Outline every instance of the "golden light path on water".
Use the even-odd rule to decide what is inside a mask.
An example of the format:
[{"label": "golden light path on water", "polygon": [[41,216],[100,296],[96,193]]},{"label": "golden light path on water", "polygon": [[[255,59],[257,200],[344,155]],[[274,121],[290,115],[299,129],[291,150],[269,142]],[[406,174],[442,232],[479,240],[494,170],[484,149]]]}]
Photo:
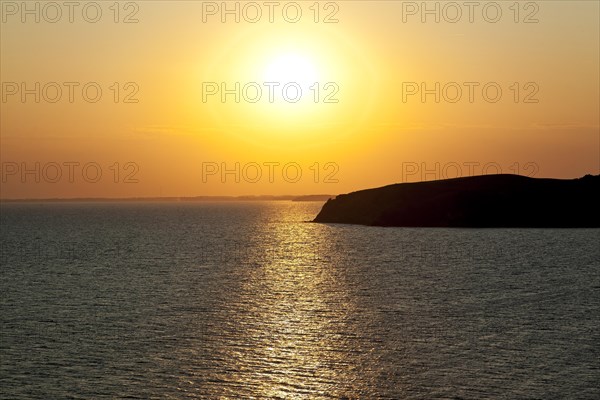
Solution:
[{"label": "golden light path on water", "polygon": [[[349,295],[346,280],[333,262],[335,257],[329,243],[330,228],[302,223],[286,223],[272,222],[256,233],[256,238],[262,242],[256,249],[265,249],[263,254],[257,253],[256,266],[249,269],[237,299],[241,307],[236,312],[239,336],[234,339],[240,348],[229,349],[228,356],[237,361],[238,372],[232,373],[231,380],[241,382],[259,398],[304,398],[317,395],[338,398],[351,395],[350,391],[359,374],[365,374],[349,356],[352,352],[352,333],[351,320],[356,308]],[[230,393],[232,398],[240,394],[238,388]]]}]

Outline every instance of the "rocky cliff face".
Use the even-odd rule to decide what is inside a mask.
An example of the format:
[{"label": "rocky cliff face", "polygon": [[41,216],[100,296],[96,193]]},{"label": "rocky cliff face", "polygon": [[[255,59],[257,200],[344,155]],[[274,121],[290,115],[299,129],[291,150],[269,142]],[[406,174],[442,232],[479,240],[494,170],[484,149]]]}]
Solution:
[{"label": "rocky cliff face", "polygon": [[398,184],[340,195],[325,204],[313,222],[358,224],[379,226],[426,227],[600,227],[600,175],[568,180],[531,178],[515,175],[486,175],[435,181]]}]

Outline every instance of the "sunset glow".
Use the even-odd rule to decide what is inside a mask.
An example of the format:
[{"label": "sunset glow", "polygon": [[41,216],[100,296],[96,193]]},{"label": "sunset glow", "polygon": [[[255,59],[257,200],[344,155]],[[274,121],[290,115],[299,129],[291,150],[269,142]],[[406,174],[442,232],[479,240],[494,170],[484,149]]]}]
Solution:
[{"label": "sunset glow", "polygon": [[[179,2],[176,8],[157,2],[141,2],[137,10],[123,4],[115,24],[115,10],[106,8],[98,22],[92,24],[75,12],[73,21],[47,22],[41,8],[39,22],[21,22],[21,10],[6,9],[2,26],[2,161],[11,163],[5,171],[2,197],[95,197],[229,195],[309,193],[338,193],[390,183],[499,172],[551,177],[575,177],[599,171],[598,98],[598,2],[547,2],[537,8],[502,6],[502,18],[495,22],[490,6],[486,11],[462,9],[461,20],[453,21],[456,10],[440,6],[439,16],[424,14],[418,3],[385,2],[301,3],[301,19],[294,4],[272,10],[242,2],[228,13],[214,2]],[[205,161],[236,169],[235,163],[299,163],[304,177],[294,184],[281,179],[252,181],[217,176],[203,182],[202,168]],[[95,183],[79,178],[31,183],[32,174],[21,180],[21,171],[38,168],[41,175],[47,163],[98,163],[104,177]],[[336,163],[339,171],[336,184],[326,183],[309,169],[314,164]],[[136,184],[122,184],[125,163],[136,163]],[[118,163],[120,175],[116,179],[110,167]],[[68,167],[62,167],[62,176],[68,176]]]}]

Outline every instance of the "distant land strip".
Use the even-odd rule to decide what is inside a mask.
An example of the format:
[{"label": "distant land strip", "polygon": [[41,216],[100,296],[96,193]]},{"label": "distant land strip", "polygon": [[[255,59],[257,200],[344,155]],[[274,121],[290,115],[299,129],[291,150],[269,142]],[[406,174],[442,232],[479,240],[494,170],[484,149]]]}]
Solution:
[{"label": "distant land strip", "polygon": [[303,195],[299,196],[289,195],[267,195],[227,196],[204,196],[182,197],[139,197],[117,198],[69,198],[17,199],[0,199],[0,202],[5,203],[32,202],[199,202],[222,201],[293,201],[298,202],[325,201],[336,196],[330,195],[319,194],[317,195]]}]

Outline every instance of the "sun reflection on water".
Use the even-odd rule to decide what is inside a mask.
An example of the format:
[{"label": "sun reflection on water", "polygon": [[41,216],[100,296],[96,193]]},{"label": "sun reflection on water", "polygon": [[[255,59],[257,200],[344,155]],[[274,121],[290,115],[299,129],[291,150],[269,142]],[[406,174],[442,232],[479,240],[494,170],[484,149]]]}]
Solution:
[{"label": "sun reflection on water", "polygon": [[[240,307],[237,311],[238,336],[232,339],[237,343],[228,354],[233,359],[237,359],[236,367],[237,371],[232,373],[232,381],[245,382],[257,398],[302,398],[318,396],[337,398],[353,398],[357,393],[349,392],[361,371],[348,359],[350,330],[348,323],[356,307],[348,294],[345,279],[332,261],[335,257],[330,247],[329,228],[313,224],[297,223],[269,223],[264,231],[256,232],[260,248],[271,251],[255,252],[257,259],[251,261],[257,266],[249,270],[237,297]],[[244,355],[235,351],[235,347],[244,347]]]}]

